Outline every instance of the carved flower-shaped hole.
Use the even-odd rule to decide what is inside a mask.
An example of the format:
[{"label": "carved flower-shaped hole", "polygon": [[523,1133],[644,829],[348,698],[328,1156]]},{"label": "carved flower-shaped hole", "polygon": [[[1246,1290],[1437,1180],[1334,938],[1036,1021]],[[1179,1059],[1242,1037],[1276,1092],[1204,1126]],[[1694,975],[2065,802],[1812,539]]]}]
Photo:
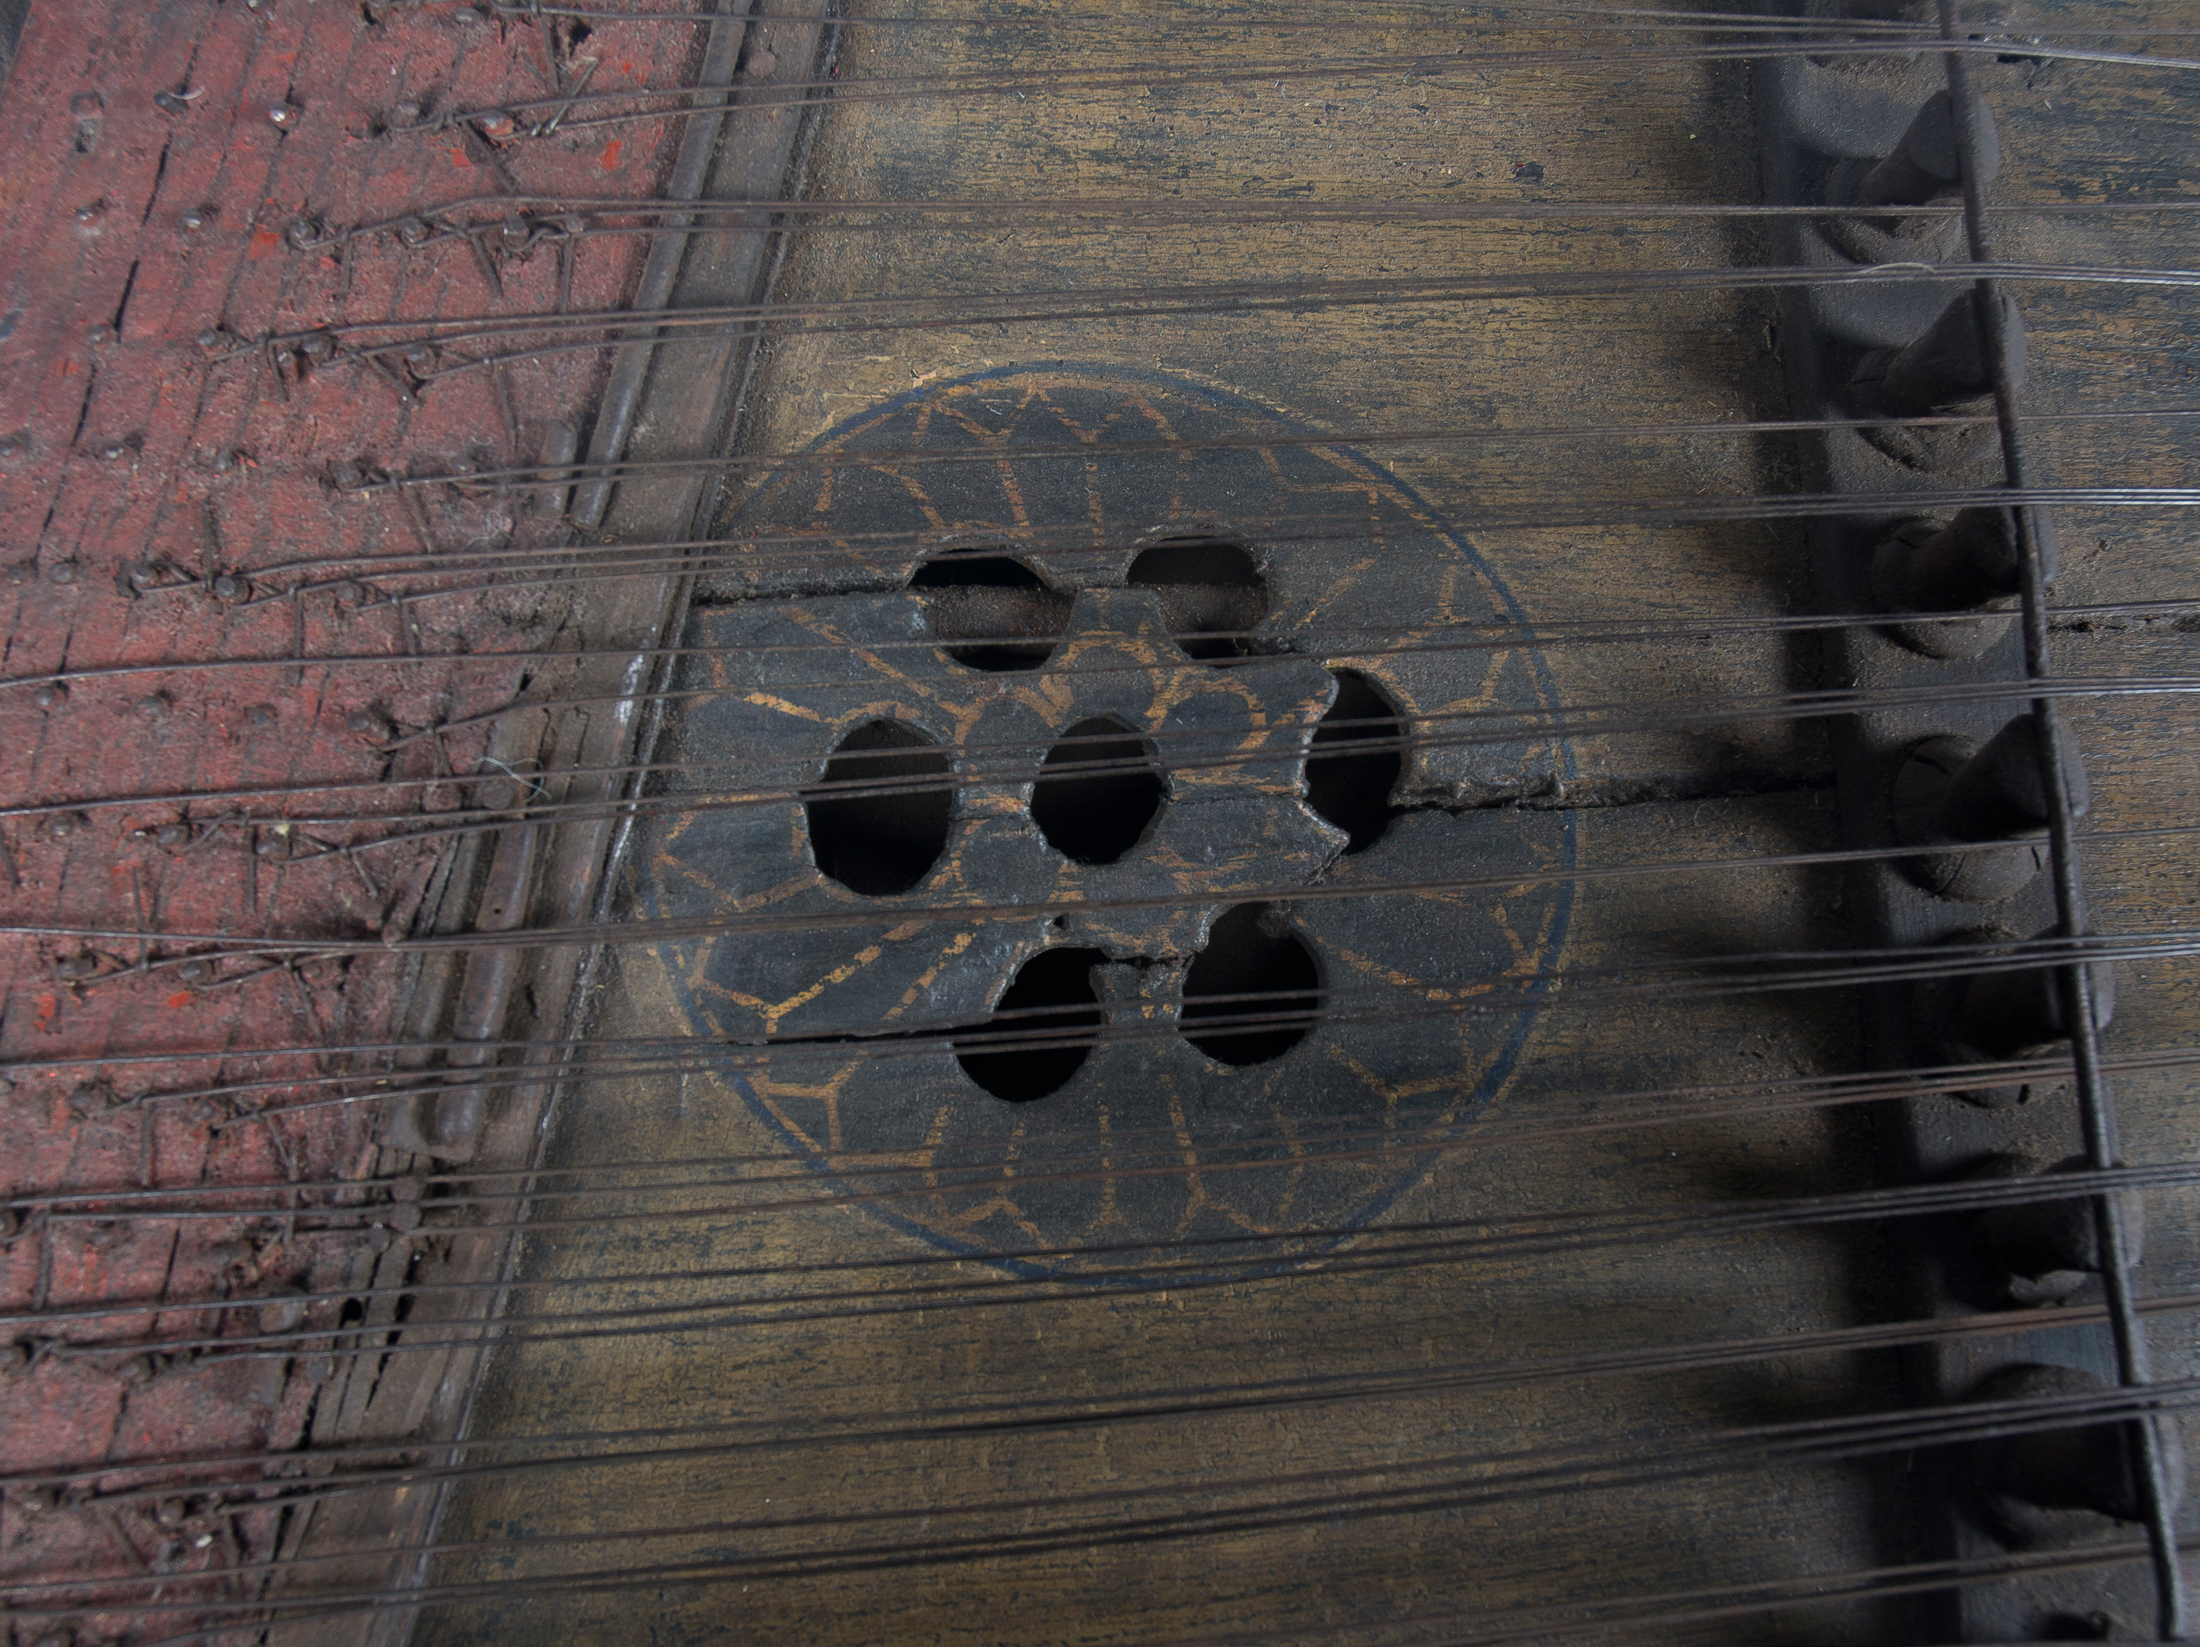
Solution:
[{"label": "carved flower-shaped hole", "polygon": [[925,733],[903,722],[876,720],[855,729],[840,742],[826,765],[822,783],[804,792],[803,801],[812,853],[820,872],[867,897],[906,893],[922,881],[945,853],[953,811],[952,765],[948,755]]},{"label": "carved flower-shaped hole", "polygon": [[1009,1102],[1027,1102],[1051,1095],[1067,1084],[1090,1056],[1094,1031],[1103,1023],[1091,969],[1106,958],[1101,951],[1085,948],[1046,949],[1023,964],[997,1004],[992,1023],[957,1037],[955,1054],[964,1072],[989,1094]]},{"label": "carved flower-shaped hole", "polygon": [[987,673],[1036,669],[1047,661],[1067,626],[1073,597],[1050,590],[1029,567],[1005,554],[989,549],[960,549],[932,557],[920,566],[908,584],[921,598],[928,627],[945,645],[946,654],[956,662]]},{"label": "carved flower-shaped hole", "polygon": [[1179,1027],[1186,1040],[1205,1055],[1227,1065],[1248,1066],[1278,1059],[1303,1040],[1313,1026],[1321,1005],[1319,967],[1310,948],[1273,905],[1254,903],[1235,906],[1215,921],[1207,944],[1186,973]]},{"label": "carved flower-shaped hole", "polygon": [[1096,865],[1117,862],[1140,841],[1162,807],[1166,792],[1154,744],[1116,717],[1102,715],[1073,724],[1046,754],[1029,809],[1036,826],[1052,846],[1077,863]]}]

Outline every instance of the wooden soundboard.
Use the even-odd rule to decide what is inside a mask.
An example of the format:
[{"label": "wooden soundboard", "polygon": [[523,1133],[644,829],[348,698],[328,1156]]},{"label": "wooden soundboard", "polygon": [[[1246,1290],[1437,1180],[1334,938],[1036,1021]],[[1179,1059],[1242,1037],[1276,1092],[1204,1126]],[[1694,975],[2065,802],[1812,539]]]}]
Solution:
[{"label": "wooden soundboard", "polygon": [[[1335,1253],[1230,1285],[1225,1251],[1178,1248],[1187,1287],[1074,1279],[1124,1258],[1023,1265],[1072,1278],[1011,1309],[951,1307],[1016,1275],[984,1254],[1290,1226],[1537,1220],[1859,1189],[1901,1179],[1902,1154],[1872,1111],[1832,1108],[1508,1140],[1505,1119],[1582,1114],[1603,1094],[1701,1091],[1869,1069],[1867,1003],[1845,991],[1566,1002],[1564,987],[1501,1034],[1463,1030],[1460,1074],[1420,1056],[1378,1076],[1383,1026],[1316,1034],[1306,1114],[1444,1112],[1389,1154],[1283,1188],[1239,1170],[1228,1122],[1295,1111],[1290,1081],[1132,1046],[975,1136],[946,1060],[630,1080],[566,1098],[549,1159],[557,1165],[793,1151],[850,1195],[870,1170],[1032,1155],[1035,1181],[538,1239],[520,1269],[529,1278],[834,1263],[830,1291],[898,1285],[913,1258],[951,1294],[943,1308],[775,1324],[764,1307],[689,1332],[514,1348],[493,1366],[475,1422],[486,1435],[723,1421],[761,1438],[1035,1403],[1069,1414],[1156,1390],[1535,1362],[1630,1346],[1762,1339],[1903,1316],[1946,1223],[1909,1220],[1514,1254],[1370,1271]],[[651,1554],[700,1568],[797,1556],[794,1574],[424,1614],[430,1640],[498,1639],[553,1617],[567,1640],[695,1639],[720,1629],[835,1641],[1457,1640],[1538,1610],[1897,1564],[1948,1538],[1937,1476],[1913,1454],[1518,1495],[1442,1458],[1619,1456],[1682,1433],[1900,1408],[1911,1393],[1897,1352],[1796,1355],[1667,1376],[1580,1378],[953,1439],[881,1437],[484,1483],[458,1494],[446,1537],[735,1523]],[[1017,449],[1166,435],[1746,424],[1787,415],[1779,294],[1727,290],[1576,298],[1515,295],[775,338],[741,412],[739,450],[857,452],[923,446],[922,412],[1008,454],[979,481],[945,466],[828,471],[850,504],[810,474],[725,489],[721,531],[892,530],[910,506],[956,541],[1123,551],[1193,533],[1250,534],[1286,507],[1218,453],[1156,480],[1102,455],[1057,499],[1060,459],[1015,463]],[[815,199],[1671,204],[1762,199],[1748,64],[1485,66],[1149,85],[1155,40],[1098,28],[1076,66],[1101,84],[829,108],[802,180]],[[1795,437],[1699,429],[1682,437],[1404,441],[1301,461],[1277,480],[1300,508],[1356,484],[1377,518],[1339,565],[1329,544],[1272,547],[1280,630],[1373,613],[1396,634],[1485,614],[1380,556],[1471,564],[1535,623],[1789,616],[1812,606],[1802,523],[1579,524],[1600,505],[1793,491],[1808,468]],[[1782,223],[1691,221],[1024,221],[999,207],[951,228],[885,223],[794,238],[774,300],[821,304],[877,297],[1784,263]],[[1508,746],[1485,768],[1424,751],[1399,788],[1425,800],[1333,873],[1408,880],[1567,854],[1584,869],[1831,851],[1844,845],[1825,721],[1772,719]],[[1562,903],[1531,887],[1382,901],[1392,950],[1319,928],[1325,978],[1384,976],[1439,999],[1453,931],[1497,919],[1535,975],[1865,944],[1843,866],[1805,865],[1582,881]],[[822,958],[771,932],[621,951],[595,1025],[607,1037],[843,1027],[960,1001],[938,978],[978,930],[834,933]],[[1996,203],[2113,197],[2160,173],[2130,132],[2175,143],[2164,93],[2015,62],[1984,69],[2009,156]],[[707,684],[751,713],[676,707],[672,749],[793,748],[813,767],[862,716],[986,716],[1018,682],[925,674],[893,653],[851,677],[806,652],[816,705],[774,685],[773,663],[717,662]],[[1716,633],[1541,648],[1529,664],[1564,705],[1748,697],[1823,684],[1821,635]],[[2028,287],[2036,410],[2176,403],[2183,379],[2131,370],[2184,335],[2178,295]],[[621,892],[645,916],[751,912],[789,894],[793,804],[737,828],[644,825]],[[792,632],[860,648],[872,617],[827,570],[706,573],[688,634],[733,652]],[[2075,708],[2105,830],[2174,812],[2188,761],[2162,701]],[[2066,515],[2063,601],[2104,604],[2179,590],[2176,519],[2103,510]],[[1825,1603],[1652,1631],[1660,1640],[1921,1640],[1934,1615],[1905,1601]],[[2105,848],[2088,860],[2102,931],[2178,927],[2189,891],[2173,839]],[[1219,1532],[908,1566],[828,1553],[1204,1514]],[[2113,424],[2046,434],[2060,484],[2178,484],[2190,442]],[[2182,640],[2113,623],[2058,637],[2072,674],[2176,670]],[[1091,1142],[1095,1116],[1131,1135],[1163,1125],[1175,1162],[1142,1155],[1080,1202],[1045,1181]],[[2056,223],[2050,262],[2175,263],[2178,227]],[[2174,961],[2127,982],[2117,1044],[2176,1044],[2191,987]],[[1519,694],[1482,653],[1446,681],[1360,660],[1397,699],[1437,712]],[[924,73],[987,75],[1061,58],[948,29],[921,36]],[[2181,1077],[2121,1083],[2132,1140],[2179,1156]],[[789,1006],[807,981],[908,951],[925,987]],[[1261,1505],[1352,1485],[1411,1501],[1435,1478],[1421,1508],[1260,1524]],[[1272,887],[1294,842],[1267,836],[1268,862],[1170,860],[1174,887]],[[837,40],[834,75],[855,82],[909,70],[910,38],[857,27]],[[1362,10],[1306,56],[1424,52],[1429,38]],[[959,829],[946,867],[903,898],[993,896]],[[2180,1274],[2187,1236],[2166,1205],[2150,1223],[2149,1277]],[[1487,808],[1536,809],[1547,835],[1509,846],[1477,828]],[[768,631],[742,614],[808,583],[809,607]],[[726,1282],[653,1284],[654,1304],[723,1302]],[[2053,1139],[2070,1121],[2047,1097],[2009,1135]],[[510,1575],[502,1552],[436,1569],[449,1582]],[[609,1308],[643,1293],[560,1289],[557,1309]],[[2186,1330],[2161,1322],[2162,1376],[2183,1376]],[[1248,38],[1201,54],[1277,59],[1247,12]],[[736,763],[673,794],[765,781]],[[1057,586],[1121,584],[1100,555]],[[1069,620],[1105,634],[1138,618],[1089,607]],[[1178,691],[1203,669],[1138,653]],[[892,578],[839,577],[900,610]],[[1111,956],[1145,937],[1116,917]]]},{"label": "wooden soundboard", "polygon": [[[1824,534],[1770,501],[1827,489],[1826,434],[1793,399],[1813,317],[1769,271],[1800,263],[1795,218],[1672,209],[1779,203],[1777,98],[1855,107],[1856,156],[1883,154],[1942,71],[1938,54],[1752,62],[1740,31],[1678,36],[1647,13],[1509,7],[1486,33],[1429,7],[965,10],[929,1],[886,18],[801,1],[679,30],[619,83],[726,87],[724,110],[647,128],[660,196],[709,208],[593,268],[602,307],[707,313],[608,354],[581,417],[554,351],[449,391],[504,447],[520,537],[660,558],[451,625],[452,653],[517,635],[525,671],[455,663],[444,686],[349,725],[419,784],[438,778],[413,730],[447,716],[499,829],[407,870],[340,1000],[406,1094],[333,1149],[384,1232],[294,1278],[344,1307],[261,1332],[290,1354],[262,1443],[318,1485],[244,1534],[260,1574],[207,1641],[1414,1644],[1632,1637],[1690,1644],[2157,1638],[2140,1532],[2078,1516],[2026,1551],[1993,1533],[1968,1452],[1872,1438],[1871,1418],[1965,1399],[1984,1372],[2034,1358],[2109,1368],[2095,1291],[2049,1304],[2050,1337],[1973,1290],[1980,1237],[1961,1207],[1876,1217],[1861,1196],[1948,1182],[1992,1150],[2054,1163],[2082,1152],[2073,1084],[2050,1071],[2009,1111],[1898,1083],[1916,991],[1782,984],[1818,957],[1902,945],[1860,720],[1789,696],[1859,686],[1886,634],[1827,623]],[[2072,280],[2052,268],[2188,269],[2187,213],[2080,210],[2177,199],[2196,161],[2187,72],[2054,53],[1973,58],[2000,132],[2003,245],[2030,338],[2022,405],[2059,528],[2057,671],[2166,689],[2062,700],[2091,784],[2083,862],[2094,934],[2162,941],[2120,969],[2107,1043],[2128,1164],[2163,1169],[2146,1193],[2142,1297],[2191,1291],[2190,923],[2189,554],[2177,489],[2192,471],[2190,286]],[[361,554],[430,562],[488,485],[406,460],[401,422],[372,467],[335,474]],[[981,1053],[935,1027],[1040,1004],[1100,1030],[1082,1060]],[[2177,53],[2184,7],[2102,0],[1995,25]],[[914,793],[819,821],[880,723],[909,728]],[[1185,1032],[1185,992],[1283,1000],[1278,1049]],[[531,190],[531,150],[467,114],[454,128],[490,196]],[[1309,738],[1354,713],[1403,745],[1310,787]],[[317,196],[318,234],[464,194],[427,173],[366,203]],[[2200,1378],[2189,1311],[2148,1314],[2157,1382]],[[547,255],[500,276],[502,313],[569,306]],[[619,157],[568,135],[535,212]],[[84,1575],[24,1519],[11,1584]],[[2053,915],[2040,882],[1977,914],[2027,937]],[[213,1452],[187,1416],[109,1460]],[[1093,750],[1134,770],[1049,788],[1046,762]],[[372,20],[382,32],[459,26],[428,4]],[[185,1639],[117,1603],[115,1640]],[[552,21],[493,5],[465,26],[526,32]],[[310,638],[332,656],[358,642],[340,612]],[[950,646],[1007,625],[1012,658]],[[353,456],[297,435],[297,470]]]}]

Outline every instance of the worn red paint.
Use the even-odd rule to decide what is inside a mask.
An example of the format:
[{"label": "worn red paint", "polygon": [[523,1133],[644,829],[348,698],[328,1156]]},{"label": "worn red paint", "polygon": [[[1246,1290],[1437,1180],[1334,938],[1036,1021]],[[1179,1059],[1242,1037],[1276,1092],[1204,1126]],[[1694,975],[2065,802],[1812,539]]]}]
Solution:
[{"label": "worn red paint", "polygon": [[[356,245],[350,267],[288,246],[289,219],[307,211],[333,224],[386,220],[480,188],[454,179],[441,142],[362,136],[400,90],[482,107],[540,93],[532,31],[458,31],[428,8],[369,24],[358,6],[237,7],[214,0],[79,0],[34,8],[0,104],[8,189],[0,197],[0,312],[21,314],[0,351],[0,434],[25,433],[31,448],[0,485],[0,542],[35,575],[0,587],[11,676],[153,658],[282,657],[293,642],[288,604],[230,610],[193,591],[130,599],[116,581],[128,563],[157,558],[198,573],[212,516],[225,569],[248,571],[301,552],[361,557],[413,547],[389,512],[331,495],[321,477],[342,456],[437,465],[505,440],[493,390],[480,374],[433,388],[416,408],[347,373],[311,374],[277,398],[260,355],[219,362],[193,342],[209,326],[242,338],[348,319],[480,312],[496,303],[464,248],[411,253],[389,238]],[[110,958],[105,976],[66,991],[54,987],[59,948],[0,937],[0,1062],[20,1085],[0,1114],[1,1197],[47,1190],[172,1186],[359,1177],[375,1162],[375,1118],[369,1105],[274,1113],[319,1088],[276,1089],[245,1101],[116,1109],[70,1094],[99,1075],[124,1099],[182,1091],[220,1077],[302,1081],[315,1071],[305,1058],[235,1061],[238,1050],[297,1045],[304,1021],[350,1041],[387,1038],[403,1001],[396,961],[313,962],[221,989],[179,991],[172,971],[139,972],[135,940],[90,946]],[[82,681],[52,710],[0,693],[0,795],[39,802],[372,778],[383,760],[345,727],[369,705],[412,727],[490,710],[507,701],[535,634],[524,611],[472,594],[417,604],[432,664],[375,673],[275,666],[169,679],[171,713],[141,719],[144,680]],[[191,800],[94,811],[88,830],[0,821],[18,884],[0,878],[1,923],[139,930],[138,898],[165,932],[402,930],[435,862],[425,845],[369,853],[379,901],[343,861],[254,862],[237,832],[171,854],[132,831],[182,817],[210,826],[223,804]],[[135,1387],[113,1376],[114,1358],[46,1357],[0,1384],[0,1426],[13,1470],[178,1453],[293,1449],[315,1394],[304,1369],[273,1359],[184,1362]],[[142,1221],[96,1252],[81,1236],[39,1227],[0,1247],[0,1311],[253,1294],[342,1279],[338,1243],[286,1243],[277,1225]],[[640,125],[599,153],[579,139],[515,144],[504,152],[523,189],[548,194],[655,193],[667,129]],[[72,1506],[9,1526],[0,1579],[122,1573],[130,1562],[95,1505]],[[574,353],[509,373],[526,455],[550,424],[583,418],[603,363]],[[682,84],[693,76],[688,31],[604,22],[594,38],[622,52],[623,83]],[[314,593],[303,600],[308,652],[350,654],[395,644],[387,617]],[[576,259],[574,305],[616,308],[629,291],[642,243],[619,236]],[[88,1343],[197,1331],[205,1318],[173,1311],[54,1323],[50,1335]],[[517,313],[554,306],[556,258],[506,265],[503,307]],[[141,1505],[121,1504],[114,1521],[145,1561],[169,1542]],[[93,152],[80,154],[70,99],[92,90],[107,110]],[[88,1612],[74,1622],[78,1639],[136,1639],[144,1621]],[[153,104],[184,62],[207,94],[178,116]],[[485,532],[495,499],[438,504],[454,534]],[[236,1521],[246,1560],[269,1553],[273,1523],[256,1510]],[[372,811],[455,804],[407,790],[370,798]],[[481,753],[477,734],[448,741],[461,771]],[[282,133],[265,116],[278,99],[303,111]],[[100,461],[97,446],[133,441],[131,462]],[[125,1052],[164,1060],[100,1065]]]}]

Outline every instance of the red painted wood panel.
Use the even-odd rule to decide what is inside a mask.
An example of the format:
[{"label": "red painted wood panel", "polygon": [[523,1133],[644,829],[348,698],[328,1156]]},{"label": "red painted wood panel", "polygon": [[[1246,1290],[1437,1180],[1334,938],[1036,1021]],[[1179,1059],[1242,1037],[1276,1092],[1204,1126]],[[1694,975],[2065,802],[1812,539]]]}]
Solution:
[{"label": "red painted wood panel", "polygon": [[[0,1055],[15,1076],[0,1105],[6,1193],[353,1178],[371,1165],[375,1118],[366,1105],[292,1109],[319,1089],[272,1086],[201,1102],[141,1101],[215,1082],[298,1080],[393,1035],[404,982],[393,959],[172,965],[185,951],[161,932],[371,934],[409,924],[445,840],[291,859],[267,824],[283,804],[219,791],[313,781],[369,785],[311,800],[312,809],[398,817],[456,806],[457,790],[390,781],[475,770],[481,730],[382,748],[384,720],[406,733],[497,707],[513,693],[525,655],[556,640],[560,606],[539,588],[453,595],[409,604],[420,662],[297,666],[291,657],[407,653],[397,608],[379,600],[372,560],[421,550],[404,508],[331,490],[330,467],[357,458],[397,471],[506,454],[505,418],[485,372],[431,384],[413,406],[357,365],[310,370],[284,387],[253,338],[344,321],[551,310],[560,296],[556,249],[502,262],[500,295],[462,243],[410,249],[388,233],[298,250],[289,225],[307,217],[339,230],[479,194],[648,195],[668,157],[666,125],[654,121],[488,146],[476,135],[383,130],[395,105],[478,108],[559,93],[541,28],[474,21],[453,5],[392,9],[381,23],[341,0],[42,0],[32,14],[0,111],[0,624],[0,756],[0,923],[145,930],[146,941],[0,937]],[[319,1235],[279,1219],[108,1219],[29,1210],[0,1227],[0,1308],[11,1317],[0,1405],[8,1471],[297,1444],[316,1392],[311,1367],[282,1360],[144,1356],[141,1341],[256,1331],[259,1298],[334,1281],[353,1231]],[[267,1513],[16,1489],[0,1509],[0,1574],[11,1581],[265,1559],[274,1530]],[[686,80],[698,42],[688,26],[602,25],[574,48],[573,72],[597,59],[590,91]],[[519,457],[535,456],[552,425],[583,425],[603,370],[601,355],[567,352],[512,368]],[[542,541],[555,523],[508,493],[433,502],[439,544]],[[631,287],[644,241],[619,235],[583,243],[573,261],[573,306],[615,308]],[[26,684],[52,672],[220,659],[265,663],[72,680],[58,697]],[[23,1317],[104,1302],[145,1303],[139,1314],[71,1320]],[[226,605],[208,587],[212,571],[251,576],[254,600]],[[301,831],[304,852],[358,838],[342,823]],[[127,1620],[84,1614],[81,1639],[121,1635]],[[227,1298],[242,1307],[180,1312],[162,1302]]]}]

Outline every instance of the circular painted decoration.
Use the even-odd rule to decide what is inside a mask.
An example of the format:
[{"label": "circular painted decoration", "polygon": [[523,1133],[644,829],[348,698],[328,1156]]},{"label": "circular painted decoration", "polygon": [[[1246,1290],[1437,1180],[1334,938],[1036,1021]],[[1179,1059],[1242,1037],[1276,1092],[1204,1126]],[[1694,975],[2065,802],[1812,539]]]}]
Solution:
[{"label": "circular painted decoration", "polygon": [[991,1256],[1023,1273],[1101,1285],[1170,1284],[1277,1263],[1262,1234],[1315,1231],[1289,1258],[1304,1262],[1379,1215],[1512,1078],[1533,1014],[1501,1008],[1554,973],[1567,930],[1575,839],[1565,810],[1510,805],[1569,776],[1569,752],[1538,720],[1557,700],[1535,649],[1489,631],[1522,615],[1475,550],[1384,468],[1272,408],[1186,381],[1107,366],[993,371],[918,389],[846,420],[752,491],[727,529],[746,547],[693,609],[665,808],[645,849],[644,913],[697,933],[738,917],[746,931],[665,942],[658,951],[694,1035],[730,1045],[722,1080],[799,1156],[878,1216],[951,1251]]}]

